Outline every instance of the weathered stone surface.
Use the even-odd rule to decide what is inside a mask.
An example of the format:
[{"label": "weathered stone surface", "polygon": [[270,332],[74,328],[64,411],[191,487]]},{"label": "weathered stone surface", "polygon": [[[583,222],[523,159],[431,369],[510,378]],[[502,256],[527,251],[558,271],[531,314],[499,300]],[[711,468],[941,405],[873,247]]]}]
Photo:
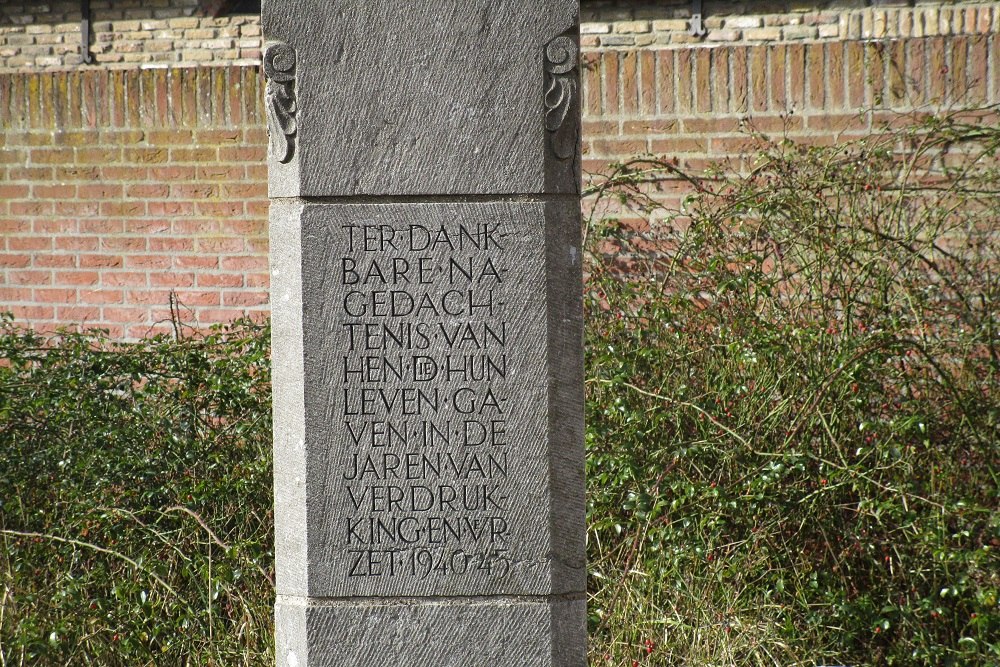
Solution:
[{"label": "weathered stone surface", "polygon": [[264,4],[266,104],[269,134],[274,389],[276,621],[278,663],[290,667],[403,665],[582,667],[585,663],[585,565],[581,249],[579,217],[579,71],[576,0],[273,0]]},{"label": "weathered stone surface", "polygon": [[[302,380],[276,398],[276,491],[295,500],[276,505],[278,593],[321,597],[447,595],[537,595],[581,591],[584,587],[584,509],[582,429],[582,372],[579,351],[582,338],[578,206],[571,198],[563,201],[505,201],[478,203],[272,205],[273,287],[277,366],[287,363]],[[279,352],[278,337],[293,341]]]},{"label": "weathered stone surface", "polygon": [[[569,85],[561,85],[560,63],[577,53],[564,53],[557,39],[566,34],[575,45],[578,8],[577,0],[408,0],[404,2],[362,0],[274,0],[264,2],[262,19],[266,41],[283,43],[294,50],[294,146],[287,161],[272,160],[270,175],[271,196],[441,195],[575,192],[578,186],[578,88],[574,68]],[[276,101],[268,111],[277,121],[289,106]],[[561,135],[562,148],[553,152],[552,136]],[[268,100],[282,100],[277,84]]]},{"label": "weathered stone surface", "polygon": [[278,667],[338,667],[380,665],[399,667],[426,667],[430,665],[447,665],[451,667],[579,667],[586,664],[585,599],[548,600],[489,599],[424,602],[417,600],[387,603],[342,603],[318,604],[279,598],[277,605],[278,626],[299,629],[294,636],[278,636],[276,650]]}]

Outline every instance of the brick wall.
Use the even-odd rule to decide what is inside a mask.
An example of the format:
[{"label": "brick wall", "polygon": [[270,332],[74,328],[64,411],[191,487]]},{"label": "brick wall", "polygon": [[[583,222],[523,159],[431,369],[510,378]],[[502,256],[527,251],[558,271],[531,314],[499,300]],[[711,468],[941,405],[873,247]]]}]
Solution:
[{"label": "brick wall", "polygon": [[169,329],[171,291],[175,295],[183,322],[205,326],[267,309],[266,145],[257,68],[221,67],[155,70],[64,72],[26,75],[0,75],[0,283],[0,310],[11,310],[18,319],[44,329],[59,324],[84,324],[108,328],[114,337],[135,337]]},{"label": "brick wall", "polygon": [[[107,327],[115,336],[134,337],[169,328],[171,294],[175,295],[184,321],[201,326],[267,310],[267,274],[265,141],[259,73],[256,66],[112,70],[102,68],[0,73],[0,310],[13,310],[20,320],[38,327],[83,323]],[[648,19],[641,3],[601,4],[604,19],[585,24],[583,64],[585,170],[599,173],[612,161],[647,153],[665,157],[694,172],[719,158],[743,159],[749,129],[811,143],[831,143],[907,114],[1000,103],[1000,37],[997,33],[998,6],[968,2],[958,22],[956,8],[920,7],[936,13],[938,30],[928,36],[926,20],[918,32],[905,9],[861,8],[860,32],[848,39],[820,38],[820,22],[812,39],[754,40],[747,26],[733,42],[672,42],[676,29],[665,42],[644,43],[672,18]],[[897,36],[875,39],[862,36],[869,23]],[[665,187],[663,197],[680,200],[686,187],[680,182]],[[796,14],[804,23],[827,20],[819,10]],[[941,35],[942,16],[951,28]],[[634,41],[608,42],[617,35]]]},{"label": "brick wall", "polygon": [[[689,34],[690,0],[583,0],[581,16],[584,48],[625,48],[649,46],[791,42],[807,40],[889,39],[901,37],[990,33],[1000,20],[998,3],[979,0],[704,0],[706,34],[700,38]],[[91,32],[89,47],[95,67],[159,67],[212,64],[256,64],[260,58],[261,34],[258,15],[207,15],[200,0],[91,0]],[[56,70],[81,67],[80,0],[50,0],[45,3],[17,0],[0,2],[0,71]]]},{"label": "brick wall", "polygon": [[[204,13],[198,0],[91,0],[91,16],[89,50],[95,67],[158,67],[211,64],[255,64],[260,60],[261,32],[258,15],[211,16]],[[55,70],[80,67],[82,62],[80,0],[53,0],[43,3],[20,0],[3,0],[0,4],[0,70]]]}]

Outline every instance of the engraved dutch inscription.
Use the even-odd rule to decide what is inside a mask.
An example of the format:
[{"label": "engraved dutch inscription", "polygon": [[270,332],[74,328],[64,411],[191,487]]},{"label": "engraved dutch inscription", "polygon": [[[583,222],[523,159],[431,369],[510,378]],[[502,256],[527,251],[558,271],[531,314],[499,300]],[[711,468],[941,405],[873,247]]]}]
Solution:
[{"label": "engraved dutch inscription", "polygon": [[317,266],[315,289],[303,289],[307,348],[318,350],[308,361],[323,378],[306,397],[327,408],[308,423],[311,434],[328,434],[330,452],[324,482],[328,491],[327,542],[318,554],[331,566],[322,586],[329,594],[350,592],[443,593],[453,590],[488,592],[549,589],[551,547],[546,538],[548,508],[535,500],[549,482],[545,461],[547,404],[544,350],[546,327],[544,300],[539,299],[544,271],[544,204],[506,204],[338,207],[303,215],[303,264]]}]

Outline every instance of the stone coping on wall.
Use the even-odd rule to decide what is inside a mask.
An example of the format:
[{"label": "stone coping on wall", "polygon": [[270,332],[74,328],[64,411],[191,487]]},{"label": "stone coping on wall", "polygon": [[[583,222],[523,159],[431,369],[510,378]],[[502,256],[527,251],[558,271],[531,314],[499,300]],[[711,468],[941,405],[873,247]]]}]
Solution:
[{"label": "stone coping on wall", "polygon": [[[586,50],[610,50],[642,47],[671,48],[741,44],[823,42],[985,34],[995,32],[1000,24],[1000,2],[918,2],[916,7],[891,5],[909,3],[882,2],[874,7],[864,0],[825,2],[799,0],[795,2],[706,2],[705,37],[694,37],[689,32],[690,3],[672,2],[583,3],[581,45]],[[258,16],[240,15],[213,18],[193,15],[186,9],[168,17],[165,9],[120,9],[113,15],[95,11],[91,49],[94,65],[81,65],[79,22],[66,13],[33,14],[26,4],[20,14],[0,16],[0,71],[36,71],[97,68],[123,69],[214,65],[246,65],[259,63],[262,41]],[[173,0],[178,5],[191,4],[185,0]]]}]

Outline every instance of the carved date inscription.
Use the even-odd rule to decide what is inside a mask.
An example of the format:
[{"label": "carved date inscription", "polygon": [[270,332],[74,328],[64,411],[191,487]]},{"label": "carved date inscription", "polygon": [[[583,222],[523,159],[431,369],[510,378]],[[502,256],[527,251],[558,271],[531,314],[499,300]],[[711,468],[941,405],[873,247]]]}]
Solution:
[{"label": "carved date inscription", "polygon": [[336,361],[335,380],[340,386],[337,414],[346,437],[341,469],[335,471],[343,515],[337,518],[338,549],[346,553],[344,578],[431,581],[437,578],[503,579],[509,575],[512,534],[512,460],[510,434],[513,407],[511,310],[510,291],[513,232],[504,221],[490,220],[411,224],[374,219],[340,225],[338,247],[345,249],[337,264],[337,318],[343,350]]}]

